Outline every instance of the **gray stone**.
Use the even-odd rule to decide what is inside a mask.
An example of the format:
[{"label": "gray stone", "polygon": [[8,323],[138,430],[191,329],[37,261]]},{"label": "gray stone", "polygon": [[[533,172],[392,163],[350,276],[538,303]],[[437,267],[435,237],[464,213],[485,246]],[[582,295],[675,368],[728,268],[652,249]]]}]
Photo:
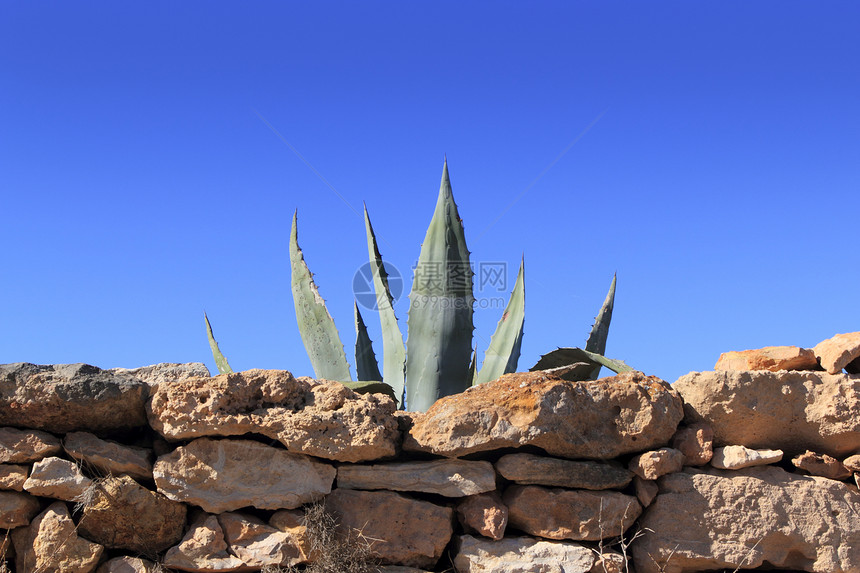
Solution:
[{"label": "gray stone", "polygon": [[491,462],[481,461],[449,460],[434,460],[366,465],[343,465],[338,468],[337,479],[338,487],[350,489],[407,491],[439,494],[448,497],[464,497],[495,490],[496,486],[496,475]]},{"label": "gray stone", "polygon": [[503,455],[495,464],[496,470],[506,479],[525,486],[529,484],[595,490],[625,488],[635,475],[616,462],[575,461],[523,453]]},{"label": "gray stone", "polygon": [[589,548],[575,543],[541,540],[528,537],[511,537],[498,541],[492,541],[465,535],[458,537],[458,550],[453,563],[458,573],[590,573],[596,559],[595,553]]}]

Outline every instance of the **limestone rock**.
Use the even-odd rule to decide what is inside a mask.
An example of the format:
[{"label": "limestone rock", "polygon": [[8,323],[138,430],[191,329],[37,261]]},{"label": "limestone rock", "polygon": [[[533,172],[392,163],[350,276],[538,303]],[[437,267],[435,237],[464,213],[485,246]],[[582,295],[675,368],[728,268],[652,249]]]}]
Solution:
[{"label": "limestone rock", "polygon": [[515,453],[502,456],[495,464],[497,470],[505,479],[520,484],[529,484],[594,490],[611,489],[618,489],[628,486],[634,474],[616,462],[578,461],[553,458],[524,453]]},{"label": "limestone rock", "polygon": [[851,333],[839,334],[816,345],[813,350],[821,365],[829,374],[838,374],[847,366],[856,360],[860,358],[860,332],[853,332]]},{"label": "limestone rock", "polygon": [[201,438],[179,447],[171,453],[158,458],[154,466],[154,478],[158,490],[170,499],[196,505],[211,513],[219,513],[252,506],[262,509],[291,509],[322,498],[330,492],[336,471],[332,466],[312,460],[306,456],[297,454],[249,440]]},{"label": "limestone rock", "polygon": [[163,570],[155,563],[142,558],[132,557],[117,557],[105,562],[98,568],[96,573],[162,573]]},{"label": "limestone rock", "polygon": [[503,538],[508,519],[508,509],[504,504],[500,496],[495,492],[491,492],[468,497],[458,504],[456,510],[458,519],[467,531],[477,533],[483,536],[498,540]]},{"label": "limestone rock", "polygon": [[458,457],[477,452],[528,445],[540,447],[551,455],[570,458],[607,459],[663,445],[670,439],[683,415],[681,399],[665,381],[636,372],[628,372],[595,381],[569,382],[539,371],[504,375],[496,381],[472,387],[462,393],[440,399],[427,412],[416,416],[411,432],[404,439],[404,449],[430,452],[448,457]]},{"label": "limestone rock", "polygon": [[637,476],[634,480],[634,487],[636,496],[643,508],[650,505],[658,494],[659,489],[656,481],[646,480]]},{"label": "limestone rock", "polygon": [[860,376],[799,371],[719,371],[691,373],[680,378],[672,386],[684,398],[685,420],[690,423],[706,421],[714,429],[714,446],[743,445],[748,447],[781,449],[793,456],[808,449],[837,457],[860,450]]},{"label": "limestone rock", "polygon": [[341,527],[360,531],[368,539],[373,540],[372,547],[376,556],[385,564],[396,564],[421,568],[432,568],[440,558],[453,533],[453,510],[424,501],[416,500],[394,492],[382,491],[361,491],[337,488],[326,498],[326,507],[338,520]]},{"label": "limestone rock", "polygon": [[632,544],[632,555],[637,573],[682,573],[718,569],[754,569],[766,564],[773,568],[826,573],[847,573],[860,570],[860,520],[856,518],[860,500],[860,493],[852,486],[825,478],[788,473],[777,467],[758,467],[733,472],[689,470],[665,476],[659,480],[660,493],[640,521],[640,526],[652,530]]},{"label": "limestone rock", "polygon": [[183,504],[172,501],[160,494],[144,488],[127,475],[116,477],[109,477],[97,483],[90,500],[84,504],[83,515],[79,524],[81,534],[108,547],[126,549],[144,555],[153,555],[171,546],[180,540],[184,531],[187,509]]},{"label": "limestone rock", "polygon": [[717,448],[711,461],[711,465],[716,468],[721,469],[736,470],[749,467],[774,464],[780,461],[784,454],[781,450],[756,450],[742,446],[734,445]]},{"label": "limestone rock", "polygon": [[434,460],[366,465],[342,465],[337,470],[337,486],[349,489],[406,491],[432,493],[448,497],[463,497],[496,490],[496,476],[492,463],[484,461],[445,460]]},{"label": "limestone rock", "polygon": [[713,445],[714,433],[712,428],[707,423],[699,423],[683,427],[678,430],[672,440],[672,447],[681,451],[684,455],[686,465],[699,466],[707,464],[711,459],[713,455]]},{"label": "limestone rock", "polygon": [[374,460],[395,455],[400,434],[393,414],[396,407],[394,401],[380,394],[357,394],[340,383],[327,381],[297,380],[288,371],[251,370],[244,372],[220,375],[210,378],[190,378],[159,386],[147,408],[151,426],[170,440],[182,440],[205,436],[229,436],[256,433],[278,440],[290,451],[338,461],[355,462]]},{"label": "limestone rock", "polygon": [[550,539],[569,539],[579,541],[593,541],[619,536],[635,522],[642,510],[636,498],[614,491],[597,492],[578,490],[552,489],[538,486],[525,486],[513,485],[505,491],[503,498],[509,510],[509,526],[529,534]]},{"label": "limestone rock", "polygon": [[229,512],[220,514],[217,518],[223,532],[231,553],[240,559],[245,565],[260,568],[268,566],[287,566],[296,565],[306,560],[297,540],[289,533],[265,524],[262,520],[252,516]]},{"label": "limestone rock", "polygon": [[379,567],[379,573],[433,573],[425,570],[411,567],[388,565],[390,566],[383,566]]},{"label": "limestone rock", "polygon": [[845,467],[852,471],[856,472],[860,472],[860,454],[856,454],[848,457],[842,462]]},{"label": "limestone rock", "polygon": [[679,450],[664,447],[657,450],[646,452],[635,457],[629,463],[629,469],[642,479],[651,480],[655,480],[663,475],[679,471],[683,468],[684,462],[684,454]]},{"label": "limestone rock", "polygon": [[589,573],[595,563],[595,554],[588,548],[575,543],[539,540],[529,537],[512,537],[497,541],[479,539],[466,534],[458,538],[459,549],[454,560],[454,566],[459,573]]},{"label": "limestone rock", "polygon": [[766,370],[770,371],[789,370],[819,370],[818,360],[812,350],[791,346],[772,346],[759,349],[722,353],[713,370]]},{"label": "limestone rock", "polygon": [[193,363],[163,363],[131,369],[119,368],[110,369],[109,372],[114,373],[128,375],[138,379],[149,385],[151,390],[150,395],[161,383],[173,383],[191,378],[204,377],[209,378],[210,372],[203,363],[195,362]]},{"label": "limestone rock", "polygon": [[37,461],[45,457],[59,453],[61,449],[61,444],[58,438],[46,432],[34,430],[23,430],[3,426],[0,430],[0,463],[25,463]]},{"label": "limestone rock", "polygon": [[67,501],[77,501],[92,484],[92,480],[83,475],[80,470],[73,462],[56,457],[49,457],[34,463],[29,477],[25,482],[23,486],[25,490],[34,495],[54,498]]},{"label": "limestone rock", "polygon": [[37,498],[25,493],[2,491],[0,494],[0,528],[5,529],[13,529],[19,527],[28,525],[35,515],[39,513],[41,505]]},{"label": "limestone rock", "polygon": [[0,464],[0,490],[6,490],[23,491],[23,486],[28,476],[29,467],[23,465],[7,464]]},{"label": "limestone rock", "polygon": [[41,365],[19,363],[0,365],[0,418],[5,424],[60,433],[82,430],[101,434],[114,430],[146,426],[145,403],[149,394],[148,385],[132,376],[108,372],[87,364]]},{"label": "limestone rock", "polygon": [[852,476],[852,472],[836,459],[825,454],[820,454],[810,451],[804,453],[795,457],[791,461],[794,466],[809,473],[810,474],[836,480],[844,480],[848,479]]},{"label": "limestone rock", "polygon": [[152,480],[152,451],[145,448],[130,446],[107,440],[103,440],[88,432],[74,432],[66,435],[63,441],[64,448],[69,455],[75,459],[87,463],[104,475],[128,475],[137,480]]},{"label": "limestone rock", "polygon": [[169,549],[164,557],[163,564],[167,568],[193,572],[223,572],[249,570],[239,558],[229,553],[228,548],[222,528],[215,516],[203,514],[194,521],[189,530],[178,545]]},{"label": "limestone rock", "polygon": [[27,528],[18,528],[11,533],[16,555],[16,572],[21,573],[34,573],[46,571],[53,571],[67,573],[88,573],[95,571],[104,548],[78,536],[76,528],[64,503],[56,502],[35,518]]},{"label": "limestone rock", "polygon": [[273,513],[269,520],[269,525],[289,535],[291,542],[301,551],[301,562],[310,561],[312,541],[309,536],[307,526],[305,525],[304,512],[300,510],[280,510]]}]

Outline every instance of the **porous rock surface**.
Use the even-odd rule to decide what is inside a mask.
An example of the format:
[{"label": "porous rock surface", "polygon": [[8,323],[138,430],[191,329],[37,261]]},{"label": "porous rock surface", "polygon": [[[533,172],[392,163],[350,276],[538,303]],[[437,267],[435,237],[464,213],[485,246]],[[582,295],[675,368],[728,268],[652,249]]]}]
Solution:
[{"label": "porous rock surface", "polygon": [[359,531],[369,540],[378,540],[371,543],[374,554],[385,564],[395,564],[421,568],[432,568],[440,558],[453,533],[453,509],[414,499],[398,493],[385,491],[361,491],[337,488],[326,498],[326,508],[338,519],[340,527]]},{"label": "porous rock surface", "polygon": [[424,413],[415,416],[413,426],[404,441],[404,449],[429,452],[448,457],[459,457],[478,452],[529,445],[540,447],[552,456],[572,458],[606,459],[663,445],[671,438],[683,416],[681,399],[665,381],[637,372],[627,372],[595,381],[572,382],[538,371],[505,375],[495,381],[472,387],[460,394],[441,398]]},{"label": "porous rock surface", "polygon": [[67,573],[90,573],[96,569],[104,547],[78,536],[77,529],[64,503],[58,502],[51,505],[35,518],[28,527],[16,529],[11,533],[16,555],[16,573],[60,572]]},{"label": "porous rock surface", "polygon": [[132,557],[116,557],[105,562],[97,569],[96,573],[163,573],[163,569],[154,562],[142,558]]},{"label": "porous rock surface", "polygon": [[679,428],[672,440],[672,447],[682,452],[684,456],[685,465],[689,465],[698,466],[707,464],[711,459],[713,455],[713,440],[714,434],[712,429],[709,424],[703,423],[699,423]]},{"label": "porous rock surface", "polygon": [[705,472],[693,469],[665,476],[658,481],[660,493],[640,520],[640,526],[651,531],[634,542],[631,550],[637,573],[685,573],[716,569],[753,569],[767,563],[777,568],[822,573],[848,573],[860,571],[860,522],[857,518],[860,496],[856,487],[825,478],[788,473],[777,467],[759,467],[734,471],[712,470]]},{"label": "porous rock surface", "polygon": [[706,421],[714,430],[714,446],[741,445],[756,449],[781,449],[792,456],[808,449],[838,457],[860,450],[860,375],[839,374],[805,371],[711,371],[690,373],[682,377],[672,385],[684,399],[685,420],[689,423]]},{"label": "porous rock surface", "polygon": [[496,470],[506,479],[519,484],[529,484],[594,490],[611,489],[619,489],[627,486],[633,478],[634,474],[616,462],[605,462],[581,460],[569,460],[524,453],[515,453],[502,456],[495,464]]},{"label": "porous rock surface", "polygon": [[24,430],[3,426],[0,430],[0,463],[24,463],[37,461],[45,457],[54,455],[61,451],[61,443],[58,438],[46,432],[35,430]]},{"label": "porous rock surface", "polygon": [[338,487],[350,489],[407,491],[433,493],[448,497],[463,497],[496,490],[496,475],[492,463],[485,461],[445,460],[420,461],[364,465],[343,465],[338,468],[337,479]]},{"label": "porous rock surface", "polygon": [[13,529],[19,527],[28,525],[34,516],[38,515],[41,505],[38,498],[26,493],[12,492],[4,491],[0,493],[0,528],[7,529]]},{"label": "porous rock surface", "polygon": [[483,536],[498,540],[503,538],[508,520],[508,509],[497,492],[491,492],[468,497],[457,505],[456,510],[458,520],[468,532],[473,532]]},{"label": "porous rock surface", "polygon": [[828,373],[835,374],[839,373],[844,369],[857,373],[860,372],[860,358],[860,331],[851,333],[839,334],[816,345],[813,350],[821,365]]},{"label": "porous rock surface", "polygon": [[41,460],[33,465],[30,475],[23,485],[24,489],[33,495],[54,498],[69,501],[75,501],[86,492],[87,488],[92,484],[92,480],[86,477],[73,462],[56,457],[49,457]]},{"label": "porous rock surface", "polygon": [[0,464],[0,490],[6,490],[23,491],[23,486],[28,477],[29,471],[29,467],[24,465],[10,464]]},{"label": "porous rock surface", "polygon": [[257,517],[233,512],[219,514],[218,519],[231,552],[247,566],[262,568],[268,566],[290,566],[304,562],[305,558],[298,540],[288,531],[284,531],[266,524]]},{"label": "porous rock surface", "polygon": [[735,445],[716,448],[710,464],[715,468],[722,469],[736,470],[750,467],[768,465],[776,463],[782,460],[784,453],[782,450],[759,449],[759,450],[748,448],[744,446]]},{"label": "porous rock surface", "polygon": [[683,453],[679,450],[672,448],[665,447],[657,450],[646,452],[634,457],[630,462],[628,467],[634,473],[642,479],[651,480],[655,480],[661,476],[670,473],[680,471],[683,467],[685,458]]},{"label": "porous rock surface", "polygon": [[217,513],[252,506],[262,509],[290,509],[320,499],[330,493],[336,470],[331,465],[319,462],[300,454],[293,454],[281,449],[250,440],[200,438],[161,457],[155,463],[153,472],[158,491],[171,499],[195,505],[210,513]]},{"label": "porous rock surface", "polygon": [[159,385],[147,407],[151,426],[169,440],[182,440],[205,436],[233,436],[251,433],[261,434],[279,441],[290,451],[338,461],[355,462],[374,460],[395,455],[399,437],[397,422],[392,415],[396,407],[394,401],[382,394],[357,394],[338,382],[296,379],[288,371],[270,370],[251,370],[243,372],[219,375],[211,378],[189,378]]},{"label": "porous rock surface", "polygon": [[732,351],[721,354],[713,370],[766,370],[770,371],[789,370],[819,370],[818,361],[812,350],[793,346],[771,346],[765,348],[741,351]]},{"label": "porous rock surface", "polygon": [[575,543],[542,540],[529,537],[512,537],[499,541],[492,541],[465,535],[458,537],[459,550],[453,562],[458,573],[586,573],[591,572],[597,558],[591,549]]},{"label": "porous rock surface", "polygon": [[146,383],[130,375],[105,371],[87,364],[40,365],[18,363],[0,365],[0,419],[4,424],[61,433],[76,431],[89,431],[100,434],[114,430],[136,428],[146,425],[145,403],[149,395],[149,388]]},{"label": "porous rock surface", "polygon": [[169,549],[163,560],[163,565],[171,569],[193,572],[220,572],[250,570],[239,558],[229,552],[229,548],[224,536],[224,532],[215,515],[200,514],[192,523],[188,531],[179,544]]},{"label": "porous rock surface", "polygon": [[83,515],[79,523],[79,529],[82,535],[107,547],[125,549],[144,555],[154,555],[178,542],[182,537],[185,525],[187,510],[185,505],[171,500],[160,494],[144,488],[127,475],[116,477],[109,477],[97,483],[90,499],[84,504]]}]

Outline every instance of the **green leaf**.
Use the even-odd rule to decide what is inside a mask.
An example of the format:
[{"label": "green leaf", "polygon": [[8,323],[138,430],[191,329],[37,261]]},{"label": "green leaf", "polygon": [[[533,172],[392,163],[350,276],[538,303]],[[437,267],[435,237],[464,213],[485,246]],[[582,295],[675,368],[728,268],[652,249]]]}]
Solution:
[{"label": "green leaf", "polygon": [[[586,343],[585,350],[600,355],[604,355],[605,353],[609,329],[613,311],[616,286],[617,273],[613,278],[606,298],[595,320],[593,327]],[[590,375],[590,379],[597,379],[600,371],[600,366],[596,366]]]},{"label": "green leaf", "polygon": [[358,394],[369,394],[380,393],[390,397],[397,403],[397,399],[391,386],[383,382],[375,381],[358,381],[356,382],[342,382],[343,385],[351,389]]},{"label": "green leaf", "polygon": [[470,383],[473,387],[476,384],[475,379],[476,381],[477,369],[477,345],[473,350],[469,368],[469,377]]},{"label": "green leaf", "polygon": [[474,304],[472,274],[463,226],[453,197],[447,166],[445,162],[436,208],[425,237],[415,269],[407,324],[408,328],[406,381],[406,408],[413,411],[424,411],[439,398],[462,392],[470,386],[469,364],[472,351],[473,309]]},{"label": "green leaf", "polygon": [[369,217],[365,206],[364,214],[370,263],[373,273],[373,280],[382,333],[383,355],[383,375],[381,379],[390,384],[402,405],[405,387],[406,350],[396,316],[393,309],[393,298],[389,290],[388,278]]},{"label": "green leaf", "polygon": [[213,334],[211,326],[205,311],[204,313],[204,317],[209,345],[218,370],[220,374],[232,373],[233,371],[227,360],[221,352]]},{"label": "green leaf", "polygon": [[357,303],[354,303],[354,309],[356,325],[356,344],[355,349],[357,378],[362,381],[382,381],[382,376],[379,371],[378,364],[372,346],[372,342],[368,334],[367,329],[359,310]]},{"label": "green leaf", "polygon": [[593,380],[590,375],[594,367],[604,366],[617,373],[635,370],[621,360],[610,359],[603,356],[577,347],[571,348],[559,348],[544,355],[540,359],[529,371],[548,370],[570,366],[579,363],[588,363],[592,368],[587,372],[577,368],[580,380]]},{"label": "green leaf", "polygon": [[344,349],[333,320],[329,313],[307,266],[297,240],[297,212],[293,217],[290,241],[290,255],[292,278],[291,285],[299,331],[314,370],[316,378],[340,381],[351,381],[351,375]]},{"label": "green leaf", "polygon": [[520,266],[517,278],[507,306],[490,341],[482,366],[476,377],[474,384],[480,384],[494,380],[507,373],[515,372],[520,354],[524,328],[524,259]]}]

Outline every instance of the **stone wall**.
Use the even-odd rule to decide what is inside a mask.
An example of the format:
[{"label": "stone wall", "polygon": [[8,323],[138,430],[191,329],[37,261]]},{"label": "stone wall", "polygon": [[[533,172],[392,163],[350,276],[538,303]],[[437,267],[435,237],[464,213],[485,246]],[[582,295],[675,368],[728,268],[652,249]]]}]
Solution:
[{"label": "stone wall", "polygon": [[[295,377],[285,371],[252,371],[211,377],[203,364],[164,364],[133,370],[103,370],[83,364],[47,366],[13,364],[0,366],[0,527],[8,530],[0,546],[8,570],[20,572],[265,571],[336,571],[341,559],[344,573],[366,571],[355,564],[367,553],[387,573],[430,571],[540,573],[636,571],[643,573],[757,569],[843,573],[860,571],[860,454],[860,333],[838,336],[812,349],[776,347],[723,355],[713,371],[690,373],[672,384],[634,371],[588,383],[568,381],[547,372],[517,373],[438,401],[426,414],[403,413],[384,395],[358,395],[338,383]],[[335,519],[338,528],[320,528],[320,516]]]}]

